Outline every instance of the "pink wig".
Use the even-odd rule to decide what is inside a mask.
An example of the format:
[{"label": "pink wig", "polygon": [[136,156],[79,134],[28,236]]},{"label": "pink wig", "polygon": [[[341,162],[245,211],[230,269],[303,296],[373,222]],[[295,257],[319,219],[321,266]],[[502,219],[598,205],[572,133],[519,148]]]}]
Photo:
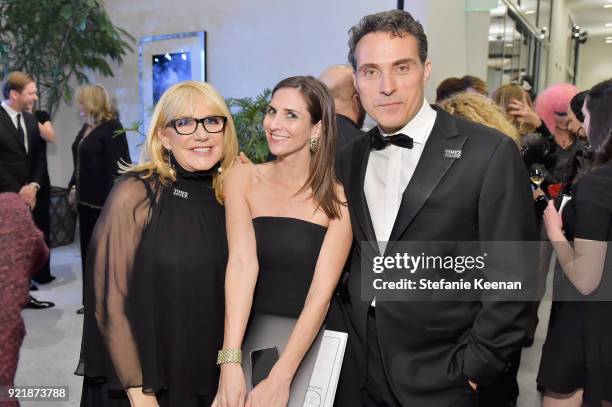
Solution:
[{"label": "pink wig", "polygon": [[563,83],[552,85],[540,93],[537,98],[535,104],[535,111],[545,124],[548,129],[552,134],[556,134],[556,115],[560,114],[565,115],[568,109],[571,100],[579,91],[574,85]]}]

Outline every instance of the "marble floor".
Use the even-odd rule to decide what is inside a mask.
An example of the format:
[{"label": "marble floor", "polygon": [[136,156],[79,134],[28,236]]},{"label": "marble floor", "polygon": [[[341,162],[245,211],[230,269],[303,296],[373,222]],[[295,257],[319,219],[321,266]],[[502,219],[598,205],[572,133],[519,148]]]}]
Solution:
[{"label": "marble floor", "polygon": [[[25,386],[57,385],[69,386],[69,400],[62,402],[21,402],[22,407],[73,407],[79,405],[82,379],[73,374],[78,360],[82,328],[82,316],[76,314],[76,310],[81,307],[81,285],[80,256],[77,243],[53,249],[51,257],[52,272],[57,278],[54,282],[40,287],[39,291],[34,292],[35,298],[56,302],[55,308],[43,310],[24,310],[23,315],[25,320],[27,333],[21,350],[19,363],[15,384]],[[520,390],[519,407],[539,407],[541,403],[535,384],[542,346],[544,342],[550,309],[550,302],[544,301],[540,309],[540,322],[533,346],[523,351],[519,377]]]}]

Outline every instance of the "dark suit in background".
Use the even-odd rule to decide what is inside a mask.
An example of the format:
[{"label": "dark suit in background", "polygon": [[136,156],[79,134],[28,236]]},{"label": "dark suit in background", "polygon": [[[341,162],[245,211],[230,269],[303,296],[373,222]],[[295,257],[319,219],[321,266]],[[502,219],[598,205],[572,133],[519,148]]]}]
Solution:
[{"label": "dark suit in background", "polygon": [[343,146],[347,144],[352,140],[361,136],[365,134],[362,130],[360,130],[354,122],[347,117],[341,114],[336,114],[337,134],[337,139],[336,150],[337,154]]},{"label": "dark suit in background", "polygon": [[40,135],[37,120],[33,114],[26,112],[22,112],[23,117],[27,131],[28,143],[28,150],[26,151],[24,140],[20,140],[17,129],[5,109],[0,106],[0,192],[19,192],[22,187],[34,181],[42,186],[48,177],[46,156],[44,149],[44,141]]},{"label": "dark suit in background", "polygon": [[[380,130],[376,127],[366,135],[350,142],[339,153],[337,171],[347,197],[355,241],[351,256],[348,281],[333,301],[334,312],[344,314],[349,341],[336,399],[336,406],[361,406],[360,394],[364,388],[367,370],[379,369],[380,394],[387,390],[393,394],[389,405],[440,407],[477,405],[477,396],[469,386],[468,378],[482,387],[490,383],[506,369],[512,354],[521,347],[529,317],[529,307],[524,302],[488,302],[485,293],[478,302],[393,302],[377,301],[375,309],[370,306],[372,298],[362,299],[361,279],[362,261],[371,265],[373,257],[380,255],[373,226],[364,193],[364,180],[370,152],[370,135]],[[527,175],[513,140],[492,129],[454,117],[436,107],[436,120],[414,173],[405,190],[389,241],[514,241],[537,240],[532,198]],[[373,349],[380,357],[375,366],[365,366]],[[400,252],[394,245],[388,244],[384,256],[392,256]],[[452,158],[445,155],[445,150],[461,150],[461,158]],[[502,269],[499,264],[488,264],[489,273],[499,273]],[[369,324],[375,313],[375,324]]]}]

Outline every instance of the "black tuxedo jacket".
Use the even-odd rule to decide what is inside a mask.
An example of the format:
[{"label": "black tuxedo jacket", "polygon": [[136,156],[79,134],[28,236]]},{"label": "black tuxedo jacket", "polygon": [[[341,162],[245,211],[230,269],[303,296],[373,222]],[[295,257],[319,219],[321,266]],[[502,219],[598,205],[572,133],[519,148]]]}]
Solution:
[{"label": "black tuxedo jacket", "polygon": [[[435,123],[413,175],[405,191],[389,241],[514,241],[537,240],[533,202],[527,174],[516,146],[510,138],[493,129],[457,118],[434,106],[437,112]],[[449,406],[470,391],[468,378],[481,385],[489,383],[505,370],[511,354],[520,349],[528,321],[528,306],[523,302],[489,302],[484,298],[478,302],[376,302],[377,329],[386,376],[397,398],[406,406]],[[351,256],[348,279],[343,294],[335,297],[346,317],[349,342],[346,361],[339,386],[338,405],[349,405],[354,402],[342,401],[346,393],[358,394],[365,381],[366,336],[367,316],[371,298],[362,298],[361,283],[362,261],[370,262],[379,252],[364,192],[364,181],[370,149],[370,132],[346,145],[339,153],[337,174],[344,186],[355,240]],[[445,149],[462,150],[461,158],[445,158]],[[394,245],[388,244],[384,255],[394,255]]]},{"label": "black tuxedo jacket", "polygon": [[23,141],[19,139],[17,130],[5,109],[0,106],[0,192],[18,192],[25,185],[31,182],[36,182],[41,186],[45,184],[47,162],[46,164],[45,142],[40,135],[36,116],[27,112],[23,112],[23,116],[27,130],[28,145],[27,153]]}]

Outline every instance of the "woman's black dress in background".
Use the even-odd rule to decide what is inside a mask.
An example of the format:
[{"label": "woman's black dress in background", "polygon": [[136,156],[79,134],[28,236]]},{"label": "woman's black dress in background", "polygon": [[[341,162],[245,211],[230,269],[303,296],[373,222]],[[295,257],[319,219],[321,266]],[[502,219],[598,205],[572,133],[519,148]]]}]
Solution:
[{"label": "woman's black dress in background", "polygon": [[[574,391],[579,388],[584,388],[584,399],[588,406],[600,406],[602,400],[612,401],[612,300],[612,256],[609,248],[600,285],[590,296],[581,296],[561,270],[555,275],[554,294],[555,300],[552,307],[548,333],[544,347],[537,381],[539,385],[552,392],[566,394]],[[562,213],[564,228],[568,241],[576,238],[608,242],[612,240],[612,165],[606,165],[581,178],[577,184],[573,199],[569,201]]]},{"label": "woman's black dress in background", "polygon": [[[36,226],[43,232],[45,243],[50,248],[50,194],[51,186],[46,161],[44,177],[39,190],[36,195],[36,205],[32,213]],[[43,284],[49,283],[55,279],[50,272],[50,255],[41,269],[32,278],[36,283]],[[34,114],[36,116],[38,123],[43,124],[48,121],[50,121],[50,117],[48,113],[44,111],[35,111]],[[40,142],[45,155],[45,161],[47,156],[47,141],[41,136],[36,142]]]},{"label": "woman's black dress in background", "polygon": [[76,189],[76,198],[78,215],[82,270],[85,271],[87,260],[87,251],[92,232],[106,199],[112,188],[113,184],[119,173],[119,162],[130,164],[129,149],[125,133],[117,134],[115,133],[123,128],[118,120],[112,119],[100,124],[86,136],[84,135],[88,125],[82,127],[72,145],[72,150],[74,165],[74,171],[68,187],[75,185]]},{"label": "woman's black dress in background", "polygon": [[227,260],[227,245],[223,207],[216,201],[212,184],[213,171],[190,173],[177,167],[178,176],[175,184],[163,185],[154,177],[144,180],[133,174],[121,177],[109,198],[94,233],[87,268],[85,318],[81,360],[77,372],[85,376],[81,405],[86,407],[111,406],[130,406],[124,393],[118,389],[142,386],[145,392],[156,393],[160,406],[185,407],[210,406],[218,385],[217,351],[222,348],[224,311],[224,279]]}]

